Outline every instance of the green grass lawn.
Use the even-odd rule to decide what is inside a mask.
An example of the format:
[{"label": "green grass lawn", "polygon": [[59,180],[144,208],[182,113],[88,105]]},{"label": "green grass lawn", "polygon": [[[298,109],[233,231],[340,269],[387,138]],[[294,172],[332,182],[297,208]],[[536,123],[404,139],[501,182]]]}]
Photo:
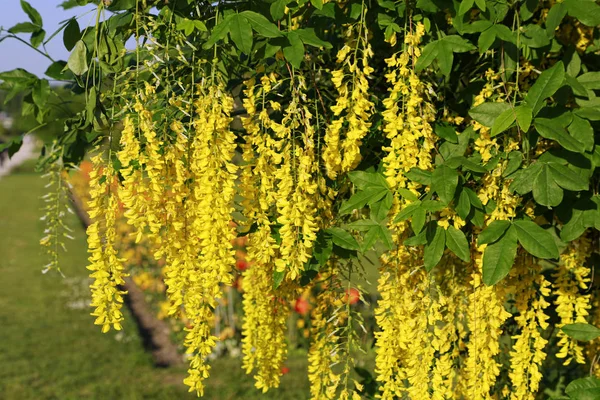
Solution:
[{"label": "green grass lawn", "polygon": [[[89,314],[87,282],[85,233],[74,216],[69,216],[69,222],[76,232],[76,239],[68,244],[68,250],[61,262],[66,279],[55,273],[41,274],[42,267],[46,264],[38,243],[42,230],[39,211],[45,183],[38,175],[24,168],[0,181],[0,400],[53,399],[179,399],[194,398],[181,383],[186,368],[166,369],[153,368],[151,357],[144,349],[132,318],[127,312],[123,332],[102,334]],[[308,397],[305,355],[293,355],[287,364],[291,372],[282,378],[281,388],[263,396],[253,388],[253,380],[240,369],[241,360],[228,358],[214,361],[205,399],[304,399]]]}]

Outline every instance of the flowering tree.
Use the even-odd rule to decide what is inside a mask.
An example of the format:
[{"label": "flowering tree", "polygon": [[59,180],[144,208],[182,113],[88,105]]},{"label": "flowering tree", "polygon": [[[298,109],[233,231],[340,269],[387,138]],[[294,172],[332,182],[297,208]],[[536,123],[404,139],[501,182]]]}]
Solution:
[{"label": "flowering tree", "polygon": [[[595,137],[600,117],[600,30],[600,7],[595,0],[392,0],[207,2],[188,0],[69,0],[64,8],[97,2],[97,25],[81,29],[75,18],[62,26],[64,43],[71,52],[68,61],[55,61],[46,73],[50,78],[70,82],[73,91],[85,93],[86,108],[64,121],[65,128],[46,148],[41,163],[57,173],[80,162],[88,149],[92,149],[89,245],[94,315],[102,330],[121,329],[123,262],[115,247],[115,221],[120,201],[136,238],[153,243],[154,257],[166,263],[165,281],[172,314],[182,312],[191,323],[184,342],[191,359],[186,384],[201,396],[210,368],[206,360],[217,340],[209,328],[216,302],[233,279],[236,261],[232,241],[238,236],[246,236],[249,267],[244,272],[243,366],[263,392],[278,386],[286,350],[286,324],[292,299],[312,284],[322,287],[312,311],[308,374],[313,398],[501,399],[529,399],[564,392],[556,374],[577,378],[598,374],[596,341],[600,312],[592,271],[597,255],[600,214],[596,168],[600,163]],[[373,249],[380,257],[375,339],[375,384],[367,387],[353,378],[362,318],[351,307],[363,268],[360,255]],[[24,92],[24,112],[45,123],[48,81],[18,69],[0,74],[10,94]],[[41,16],[25,1],[21,2],[31,20],[7,30],[5,38],[31,32],[30,46],[37,48],[45,39]],[[563,395],[575,400],[600,387],[592,377],[570,383]],[[60,239],[60,218],[50,218],[49,249]],[[133,37],[136,49],[128,50],[124,44]]]}]

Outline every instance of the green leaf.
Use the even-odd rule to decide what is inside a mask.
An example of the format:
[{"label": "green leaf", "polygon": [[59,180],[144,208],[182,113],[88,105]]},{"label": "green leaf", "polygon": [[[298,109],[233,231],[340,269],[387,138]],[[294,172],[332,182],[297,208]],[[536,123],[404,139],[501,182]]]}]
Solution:
[{"label": "green leaf", "polygon": [[434,131],[436,135],[452,143],[458,143],[458,137],[455,129],[452,125],[444,123],[435,124]]},{"label": "green leaf", "polygon": [[428,240],[424,250],[424,267],[429,273],[439,262],[443,255],[446,244],[446,231],[442,228],[438,226],[436,222],[432,222],[427,229],[427,236]]},{"label": "green leaf", "polygon": [[506,167],[502,174],[503,178],[509,176],[513,173],[518,170],[522,163],[523,159],[523,154],[519,151],[513,151],[509,153],[508,158],[508,162]]},{"label": "green leaf", "polygon": [[332,227],[325,230],[325,232],[331,235],[333,243],[338,246],[345,249],[350,250],[360,250],[360,246],[356,240],[351,234],[344,230],[336,227]]},{"label": "green leaf", "polygon": [[587,228],[585,223],[584,218],[586,214],[584,211],[577,209],[572,209],[571,217],[568,222],[564,224],[560,234],[561,239],[565,242],[569,242],[578,238],[584,233]]},{"label": "green leaf", "polygon": [[488,171],[485,167],[478,163],[477,163],[470,160],[475,158],[468,159],[464,157],[459,157],[461,160],[461,164],[463,168],[463,169],[473,171],[473,172],[484,173]]},{"label": "green leaf", "polygon": [[394,244],[392,236],[390,230],[385,226],[381,224],[380,224],[373,228],[372,229],[388,251],[392,250],[394,248]]},{"label": "green leaf", "polygon": [[570,151],[582,153],[586,150],[583,144],[568,133],[566,129],[562,127],[552,119],[540,118],[536,118],[534,122],[536,130],[542,137],[556,141],[566,149]]},{"label": "green leaf", "polygon": [[285,13],[285,9],[287,5],[292,0],[277,0],[271,4],[270,9],[270,13],[274,21],[280,20],[283,17]]},{"label": "green leaf", "polygon": [[42,29],[41,29],[33,33],[32,34],[30,40],[32,47],[36,48],[40,46],[43,42],[46,34],[46,32]]},{"label": "green leaf", "polygon": [[555,182],[561,187],[567,190],[575,191],[588,190],[589,188],[589,182],[584,179],[579,175],[567,167],[558,163],[553,162],[549,162],[547,165]]},{"label": "green leaf", "polygon": [[553,95],[563,84],[565,76],[565,70],[563,62],[559,61],[552,67],[544,71],[538,78],[528,92],[525,101],[533,110],[533,115],[537,115],[537,114],[543,106],[545,100]]},{"label": "green leaf", "polygon": [[387,188],[383,189],[376,187],[370,187],[366,189],[358,192],[357,192],[346,201],[342,204],[339,211],[340,215],[344,215],[352,212],[353,210],[362,208],[369,202],[374,202],[379,200],[383,198],[389,191]]},{"label": "green leaf", "polygon": [[313,6],[319,10],[322,10],[323,8],[323,0],[312,0],[310,1]]},{"label": "green leaf", "polygon": [[559,257],[559,250],[553,236],[548,232],[532,221],[528,220],[515,220],[513,223],[519,242],[528,252],[536,257],[544,259],[551,259]]},{"label": "green leaf", "polygon": [[381,173],[376,172],[356,171],[348,172],[348,176],[350,180],[357,188],[362,190],[373,187],[377,187],[383,189],[387,189],[389,187],[385,178]]},{"label": "green leaf", "polygon": [[482,267],[483,281],[488,286],[496,284],[508,274],[514,263],[518,246],[516,233],[513,227],[510,227],[499,240],[494,243],[490,244],[485,248],[483,256],[483,263]]},{"label": "green leaf", "polygon": [[28,16],[32,23],[40,27],[44,26],[43,25],[43,21],[41,16],[37,10],[30,5],[27,1],[21,0],[20,3],[23,10]]},{"label": "green leaf", "polygon": [[509,108],[503,112],[497,117],[492,126],[491,136],[493,137],[503,132],[511,126],[515,122],[516,118],[515,109]]},{"label": "green leaf", "polygon": [[361,246],[360,252],[365,253],[371,249],[372,249],[374,244],[376,243],[379,238],[377,229],[371,229],[364,234],[363,240]]},{"label": "green leaf", "polygon": [[415,233],[419,233],[422,229],[425,224],[426,215],[426,211],[424,208],[420,207],[413,211],[411,222],[411,226],[413,230]]},{"label": "green leaf", "polygon": [[469,245],[467,239],[462,231],[457,229],[451,225],[446,231],[446,244],[449,249],[458,257],[462,260],[466,262],[470,262],[470,256]]},{"label": "green leaf", "polygon": [[486,244],[494,243],[501,238],[511,225],[510,221],[506,220],[496,220],[489,225],[478,235],[477,240],[477,244],[480,246]]},{"label": "green leaf", "polygon": [[45,76],[46,75],[51,78],[57,80],[68,80],[68,77],[65,77],[65,72],[62,71],[67,67],[67,63],[64,61],[57,61],[53,63],[52,63],[45,72]]},{"label": "green leaf", "polygon": [[50,88],[49,83],[46,79],[42,79],[37,82],[32,91],[32,97],[35,104],[38,108],[42,108],[46,107],[46,102],[50,94]]},{"label": "green leaf", "polygon": [[23,139],[24,135],[19,135],[21,136],[16,136],[11,139],[7,140],[7,142],[2,144],[0,144],[0,152],[7,150],[9,158],[11,157],[19,151],[23,143]]},{"label": "green leaf", "polygon": [[285,271],[277,271],[277,270],[273,272],[273,289],[277,289],[281,284],[282,283],[285,276]]},{"label": "green leaf", "polygon": [[556,29],[560,24],[562,20],[567,14],[567,9],[564,3],[555,3],[549,11],[547,15],[545,23],[546,29],[547,34],[554,36],[554,33]]},{"label": "green leaf", "polygon": [[486,10],[486,4],[485,0],[475,0],[475,3],[480,10],[485,12]]},{"label": "green leaf", "polygon": [[419,72],[428,67],[437,57],[440,46],[438,41],[435,41],[428,44],[423,48],[421,56],[417,60],[415,67],[416,72]]},{"label": "green leaf", "polygon": [[468,220],[467,219],[471,210],[471,204],[468,193],[464,190],[461,190],[455,210],[460,217],[464,220]]},{"label": "green leaf", "polygon": [[525,25],[522,29],[521,36],[520,34],[521,43],[529,47],[534,48],[539,48],[547,46],[550,44],[550,40],[549,36],[546,31],[536,24],[531,24],[529,25]]},{"label": "green leaf", "polygon": [[80,76],[88,71],[87,56],[87,49],[84,42],[80,39],[76,44],[68,59],[67,66],[75,75]]},{"label": "green leaf", "polygon": [[515,108],[516,119],[519,126],[526,133],[530,128],[533,116],[533,111],[531,107],[525,103],[524,103],[519,106]]},{"label": "green leaf", "polygon": [[439,68],[443,75],[449,76],[451,72],[454,58],[452,44],[447,42],[441,41],[439,45],[438,53],[437,58]]},{"label": "green leaf", "polygon": [[474,108],[469,111],[469,115],[478,122],[483,125],[490,128],[493,126],[495,121],[500,115],[508,110],[511,110],[511,106],[507,103],[503,102],[502,103],[494,102],[488,102],[480,105]]},{"label": "green leaf", "polygon": [[516,39],[514,33],[510,28],[505,25],[500,24],[496,24],[492,26],[492,27],[497,37],[501,38],[504,41],[511,43],[516,44]]},{"label": "green leaf", "polygon": [[452,51],[452,52],[459,53],[471,51],[477,48],[469,42],[469,41],[462,37],[458,35],[449,35],[442,38],[441,41],[446,44],[448,44]]},{"label": "green leaf", "polygon": [[394,222],[399,222],[407,219],[411,217],[416,210],[420,207],[421,203],[420,201],[416,201],[416,202],[410,204],[403,208],[396,216],[394,220]]},{"label": "green leaf", "polygon": [[267,18],[260,14],[252,11],[247,10],[239,14],[243,15],[249,21],[255,31],[262,36],[269,38],[283,37],[283,33],[278,29],[276,25],[269,21]]},{"label": "green leaf", "polygon": [[600,72],[587,72],[577,77],[577,81],[582,84],[583,87],[590,90],[600,90]]},{"label": "green leaf", "polygon": [[72,18],[66,26],[63,35],[63,42],[66,49],[70,51],[74,48],[76,44],[81,38],[81,33],[79,25],[76,19]]},{"label": "green leaf", "polygon": [[585,323],[574,323],[563,326],[561,329],[566,335],[574,339],[581,341],[590,341],[599,337],[600,337],[600,329],[592,325]]},{"label": "green leaf", "polygon": [[313,28],[306,28],[302,29],[298,29],[294,31],[300,36],[300,38],[304,44],[319,48],[331,49],[333,47],[331,43],[321,40],[316,34]]},{"label": "green leaf", "polygon": [[25,22],[21,23],[18,23],[9,29],[8,32],[11,33],[15,34],[20,33],[32,33],[37,31],[41,28],[40,27],[30,22]]},{"label": "green leaf", "polygon": [[582,23],[587,26],[594,27],[600,25],[600,6],[593,0],[565,0],[565,5],[567,6],[568,14],[573,17],[577,19]]},{"label": "green leaf", "polygon": [[489,49],[493,44],[496,38],[496,33],[494,29],[491,28],[484,31],[479,35],[478,42],[478,48],[480,53],[482,54],[489,50]]},{"label": "green leaf", "polygon": [[600,379],[593,377],[585,377],[587,378],[578,379],[568,384],[565,391],[571,400],[598,400],[600,397]]},{"label": "green leaf", "polygon": [[237,48],[241,51],[246,54],[250,54],[252,50],[253,38],[252,29],[248,21],[242,14],[237,14],[232,17],[230,24],[230,35],[232,40],[235,44]]},{"label": "green leaf", "polygon": [[292,31],[287,34],[287,37],[291,45],[284,47],[283,52],[286,59],[296,68],[300,68],[303,58],[304,60],[305,50],[304,45],[299,36],[295,31]]},{"label": "green leaf", "polygon": [[568,128],[570,135],[576,139],[584,145],[584,150],[589,151],[593,149],[595,142],[594,135],[594,131],[589,121],[580,117],[576,115],[573,115],[573,119],[571,123]]},{"label": "green leaf", "polygon": [[[581,59],[577,51],[573,48],[569,48],[571,49],[567,49],[566,56],[568,57],[565,61],[567,64],[566,69],[566,73],[572,77],[577,77],[581,69]],[[562,3],[556,3],[559,4],[564,4]]]},{"label": "green leaf", "polygon": [[412,181],[428,186],[431,185],[432,179],[432,173],[428,171],[422,170],[418,168],[412,168],[404,175]]},{"label": "green leaf", "polygon": [[588,97],[588,91],[579,81],[568,74],[565,75],[566,84],[571,88],[573,92],[576,96],[587,97]]},{"label": "green leaf", "polygon": [[336,8],[335,4],[331,2],[324,4],[322,9],[320,10],[317,9],[312,15],[316,17],[316,16],[320,16],[333,19],[335,18]]},{"label": "green leaf", "polygon": [[323,266],[328,260],[333,250],[333,242],[331,236],[323,231],[319,231],[313,247],[313,256],[317,261],[320,266]]},{"label": "green leaf", "polygon": [[355,221],[348,224],[345,227],[349,229],[360,231],[367,231],[371,230],[374,226],[379,225],[379,222],[377,222],[371,219],[362,219]]},{"label": "green leaf", "polygon": [[520,170],[516,172],[513,176],[513,181],[510,186],[509,189],[521,195],[531,192],[533,189],[533,184],[535,180],[540,173],[542,169],[542,163],[533,163],[528,167]]},{"label": "green leaf", "polygon": [[462,1],[460,4],[458,11],[458,16],[461,16],[465,14],[473,8],[474,2],[474,0],[462,0]]},{"label": "green leaf", "polygon": [[406,246],[418,246],[425,245],[427,242],[427,237],[426,230],[423,230],[417,235],[411,237],[405,240],[403,243]]},{"label": "green leaf", "polygon": [[432,188],[438,195],[441,201],[446,204],[450,203],[452,200],[456,191],[459,176],[457,172],[444,165],[442,165],[435,169],[432,175]]},{"label": "green leaf", "polygon": [[385,197],[379,201],[376,202],[370,206],[370,214],[371,218],[379,222],[384,221],[389,213],[393,203],[393,196],[391,192],[387,190]]},{"label": "green leaf", "polygon": [[208,49],[215,45],[218,41],[224,39],[230,31],[231,25],[230,25],[233,18],[236,14],[230,14],[211,30],[211,35],[203,46],[204,49]]},{"label": "green leaf", "polygon": [[540,204],[549,207],[553,207],[557,206],[562,202],[563,196],[563,191],[556,183],[547,165],[544,165],[535,179],[533,183],[533,195],[535,200]]}]

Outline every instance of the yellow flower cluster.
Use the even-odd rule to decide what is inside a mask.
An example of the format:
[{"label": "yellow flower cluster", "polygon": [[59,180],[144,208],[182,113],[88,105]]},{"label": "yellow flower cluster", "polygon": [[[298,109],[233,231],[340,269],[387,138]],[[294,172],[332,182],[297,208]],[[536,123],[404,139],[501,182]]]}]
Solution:
[{"label": "yellow flower cluster", "polygon": [[[129,223],[136,229],[136,243],[139,243],[142,238],[147,221],[146,217],[147,203],[145,198],[146,186],[142,169],[144,164],[145,156],[141,151],[139,140],[136,135],[134,123],[131,116],[126,116],[123,122],[123,128],[120,141],[121,145],[121,149],[117,154],[119,160],[121,164],[121,173],[123,177],[122,185],[119,191],[120,198],[123,203],[126,210],[125,213]],[[141,105],[135,105],[139,109]]]},{"label": "yellow flower cluster", "polygon": [[[345,45],[339,51],[337,55],[337,62],[341,68],[332,72],[332,81],[338,93],[335,105],[330,108],[335,118],[328,124],[324,139],[325,145],[322,156],[329,178],[334,179],[341,173],[347,172],[357,167],[361,160],[360,147],[371,126],[370,118],[372,114],[373,104],[369,98],[369,80],[374,70],[369,64],[369,60],[374,55],[368,40],[368,30],[366,26],[365,17],[367,10],[363,2],[363,7],[360,21],[355,25],[351,25],[346,32],[348,38]],[[347,81],[346,75],[351,76]],[[354,30],[358,31],[354,37]]]},{"label": "yellow flower cluster", "polygon": [[474,258],[471,268],[471,292],[468,296],[468,304],[467,313],[470,338],[467,348],[468,352],[463,373],[467,398],[478,399],[493,399],[490,392],[493,387],[500,372],[500,365],[496,358],[500,351],[500,337],[502,333],[502,325],[511,315],[504,309],[504,296],[501,290],[493,286],[485,286],[482,281],[482,255],[485,245],[480,247],[471,254]]},{"label": "yellow flower cluster", "polygon": [[[139,119],[138,123],[141,132],[145,140],[145,156],[143,160],[144,171],[148,180],[147,187],[147,196],[145,199],[147,206],[145,212],[145,218],[150,231],[150,237],[155,240],[160,241],[160,230],[163,225],[162,206],[162,201],[164,197],[164,184],[161,182],[164,175],[163,167],[164,163],[161,151],[163,144],[158,138],[155,130],[152,112],[148,110],[145,106],[138,102],[134,107]],[[153,93],[148,83],[146,83],[148,96],[144,99],[149,102]]]},{"label": "yellow flower cluster", "polygon": [[231,285],[232,281],[232,270],[235,263],[235,253],[232,242],[236,235],[230,223],[235,191],[236,167],[232,161],[235,153],[235,136],[230,129],[233,100],[218,83],[205,86],[199,85],[194,103],[195,112],[193,121],[194,137],[191,143],[192,156],[189,161],[193,188],[190,208],[193,212],[194,218],[189,227],[190,244],[182,258],[198,254],[190,263],[184,262],[182,268],[189,269],[181,275],[187,276],[187,285],[183,287],[183,303],[186,317],[190,320],[192,327],[188,331],[185,342],[187,353],[192,355],[188,377],[185,382],[191,389],[202,396],[204,388],[203,380],[208,376],[208,366],[205,359],[212,351],[216,338],[210,334],[210,323],[213,318],[212,310],[216,305],[216,299],[221,297],[221,284]]},{"label": "yellow flower cluster", "polygon": [[280,256],[275,262],[277,271],[284,272],[289,280],[294,280],[304,269],[304,265],[309,261],[318,228],[316,198],[319,194],[316,177],[316,169],[317,165],[314,144],[314,128],[311,122],[312,115],[307,106],[302,104],[303,93],[306,88],[304,79],[300,76],[292,77],[292,98],[285,111],[281,123],[272,122],[270,127],[279,141],[277,148],[280,158],[275,175],[278,181],[278,189],[274,195],[278,214],[277,221],[281,226],[279,233],[281,240],[279,248]]},{"label": "yellow flower cluster", "polygon": [[435,139],[431,125],[435,118],[435,111],[433,107],[426,99],[426,88],[409,64],[416,62],[420,54],[418,46],[425,31],[424,24],[418,23],[413,34],[407,34],[405,40],[406,47],[405,51],[386,60],[390,72],[385,76],[390,87],[388,97],[382,101],[385,109],[382,114],[384,121],[384,132],[390,141],[390,146],[383,149],[388,153],[384,158],[386,179],[392,189],[403,188],[414,190],[420,185],[408,181],[405,175],[411,168],[416,167],[427,170],[432,168],[431,151],[434,147]]},{"label": "yellow flower cluster", "polygon": [[311,343],[308,354],[308,378],[311,385],[311,398],[315,400],[324,399],[336,400],[338,386],[340,382],[340,375],[333,371],[333,366],[340,362],[340,356],[337,350],[339,339],[340,321],[333,312],[339,305],[335,303],[339,300],[338,285],[334,261],[330,261],[330,268],[322,274],[323,287],[316,299],[316,306],[311,313],[311,329],[310,333]]},{"label": "yellow flower cluster", "polygon": [[88,268],[91,272],[90,277],[94,280],[90,287],[92,294],[92,301],[91,306],[96,308],[92,314],[96,317],[95,324],[102,325],[102,332],[108,332],[112,326],[115,330],[122,330],[121,323],[123,317],[121,310],[124,292],[118,286],[124,284],[124,273],[122,263],[114,246],[116,236],[115,225],[119,206],[114,183],[115,175],[111,163],[104,165],[102,153],[91,158],[94,167],[90,174],[90,197],[88,214],[92,222],[87,229],[88,240],[89,264]]},{"label": "yellow flower cluster", "polygon": [[[559,327],[573,323],[585,323],[591,307],[591,294],[581,294],[580,290],[587,290],[591,280],[590,276],[591,270],[584,264],[591,251],[591,240],[584,235],[570,243],[567,248],[560,257],[560,263],[553,276],[552,292],[556,297],[555,301],[556,311],[560,319]],[[556,356],[565,359],[564,365],[569,365],[572,361],[583,364],[585,360],[583,354],[583,346],[560,330],[557,334],[559,340],[558,345],[560,349]]]},{"label": "yellow flower cluster", "polygon": [[[475,131],[479,133],[479,137],[474,141],[474,149],[480,153],[484,163],[489,161],[493,156],[492,152],[498,148],[498,144],[496,140],[491,138],[491,129],[475,121],[472,121],[472,125]],[[474,98],[473,108],[483,103],[495,94],[499,95],[497,101],[502,101],[502,97],[498,94],[494,82],[499,79],[499,75],[490,69],[486,73],[486,83],[478,95]]]},{"label": "yellow flower cluster", "polygon": [[244,284],[245,292],[243,300],[244,314],[242,349],[244,354],[243,365],[247,373],[257,370],[255,376],[257,388],[265,392],[270,388],[279,386],[282,365],[287,355],[286,336],[289,307],[279,291],[273,289],[273,275],[275,271],[274,258],[275,241],[271,235],[271,230],[269,224],[262,221],[259,229],[251,238],[248,244],[248,260],[253,264],[244,272]]},{"label": "yellow flower cluster", "polygon": [[511,368],[509,375],[513,387],[510,393],[510,400],[535,400],[542,379],[541,366],[546,357],[545,348],[548,341],[542,335],[542,331],[548,327],[548,316],[544,311],[550,304],[546,299],[550,294],[550,284],[541,273],[541,267],[533,261],[532,257],[524,252],[519,255],[511,272],[511,279],[514,286],[515,308],[518,314],[514,318],[520,331],[512,337],[515,341],[511,353]]}]

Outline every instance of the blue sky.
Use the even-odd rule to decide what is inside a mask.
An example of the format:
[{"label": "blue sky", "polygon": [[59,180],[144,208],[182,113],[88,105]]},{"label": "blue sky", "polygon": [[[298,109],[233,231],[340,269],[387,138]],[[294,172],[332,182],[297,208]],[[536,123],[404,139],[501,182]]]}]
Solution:
[{"label": "blue sky", "polygon": [[[48,59],[15,40],[7,39],[0,43],[0,71],[5,71],[20,67],[38,75],[42,76],[50,63]],[[45,29],[48,37],[60,26],[60,22],[74,16],[85,15],[78,19],[81,27],[93,24],[95,16],[93,12],[87,12],[95,8],[94,4],[83,7],[78,7],[66,11],[57,6],[64,0],[27,0],[31,5],[38,10],[43,19]],[[29,21],[27,15],[22,11],[19,0],[0,0],[2,4],[0,15],[0,24],[4,29],[8,29],[19,22]],[[68,59],[68,53],[65,49],[62,42],[62,34],[59,34],[48,43],[46,47],[49,54],[56,60],[64,60]],[[28,41],[30,34],[22,34],[23,38]]]}]

